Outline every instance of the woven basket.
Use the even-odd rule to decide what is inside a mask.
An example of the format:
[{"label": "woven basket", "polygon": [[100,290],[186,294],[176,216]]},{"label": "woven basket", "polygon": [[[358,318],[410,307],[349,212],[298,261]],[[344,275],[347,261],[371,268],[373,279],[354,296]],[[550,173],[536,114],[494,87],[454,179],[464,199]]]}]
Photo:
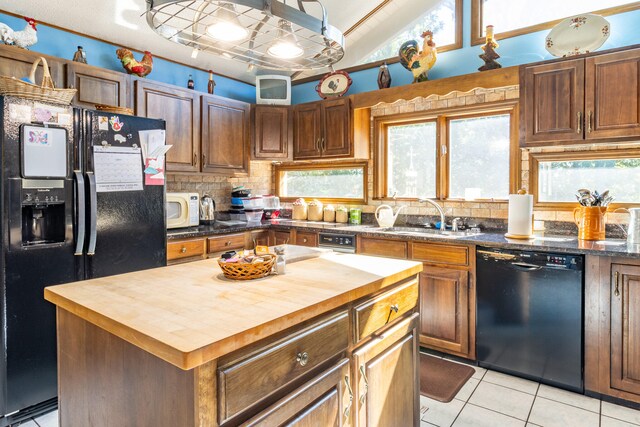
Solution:
[{"label": "woven basket", "polygon": [[39,57],[34,62],[28,79],[35,83],[35,74],[39,63],[42,62],[43,68],[43,76],[41,85],[32,84],[13,77],[4,76],[0,76],[0,95],[12,96],[46,102],[68,105],[70,105],[76,93],[76,89],[56,89],[50,74],[48,64],[44,57]]},{"label": "woven basket", "polygon": [[265,254],[259,256],[267,260],[265,262],[252,264],[246,263],[228,263],[224,262],[220,259],[218,259],[218,263],[225,277],[235,280],[248,280],[260,278],[268,276],[270,274],[277,257],[271,254]]},{"label": "woven basket", "polygon": [[100,104],[96,104],[95,107],[97,111],[105,112],[108,113],[121,114],[130,115],[134,115],[134,110],[130,108],[113,106],[106,105]]}]

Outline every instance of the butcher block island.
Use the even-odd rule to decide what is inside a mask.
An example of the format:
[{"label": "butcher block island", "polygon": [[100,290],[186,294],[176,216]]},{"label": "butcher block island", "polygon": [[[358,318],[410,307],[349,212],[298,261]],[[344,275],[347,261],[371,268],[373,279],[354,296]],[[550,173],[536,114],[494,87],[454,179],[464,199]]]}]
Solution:
[{"label": "butcher block island", "polygon": [[326,252],[314,258],[287,264],[286,274],[248,281],[234,281],[224,278],[215,259],[206,260],[45,288],[45,298],[57,306],[60,426],[281,426],[419,426],[418,281],[422,263],[358,255]]}]

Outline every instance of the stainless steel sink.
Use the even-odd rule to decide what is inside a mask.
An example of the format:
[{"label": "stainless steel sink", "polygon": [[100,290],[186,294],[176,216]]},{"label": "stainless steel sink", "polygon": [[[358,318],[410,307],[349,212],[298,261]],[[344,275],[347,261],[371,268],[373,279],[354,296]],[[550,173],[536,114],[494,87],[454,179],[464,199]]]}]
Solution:
[{"label": "stainless steel sink", "polygon": [[433,229],[416,227],[387,227],[389,228],[371,226],[367,228],[367,230],[381,233],[386,233],[401,236],[426,236],[447,239],[453,239],[480,235],[483,233],[477,232],[472,232],[467,230],[459,231],[454,231]]}]

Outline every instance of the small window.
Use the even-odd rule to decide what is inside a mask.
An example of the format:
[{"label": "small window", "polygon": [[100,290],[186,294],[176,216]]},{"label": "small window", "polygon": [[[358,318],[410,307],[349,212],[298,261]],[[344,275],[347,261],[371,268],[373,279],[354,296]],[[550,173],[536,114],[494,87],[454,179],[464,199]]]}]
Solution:
[{"label": "small window", "polygon": [[320,164],[288,165],[279,165],[275,166],[277,195],[284,201],[292,201],[298,198],[315,198],[327,202],[366,203],[366,187],[367,171],[366,162],[344,164]]},{"label": "small window", "polygon": [[640,3],[626,0],[592,0],[572,1],[538,0],[534,6],[531,2],[507,0],[473,0],[472,7],[473,37],[473,44],[484,43],[484,33],[486,25],[494,25],[497,40],[551,28],[560,20],[581,13],[595,12],[601,15],[610,15],[640,8]]},{"label": "small window", "polygon": [[456,199],[506,199],[509,193],[510,153],[510,114],[504,114],[472,118],[455,119],[449,121],[449,170],[450,182],[449,197]]},{"label": "small window", "polygon": [[436,197],[436,142],[436,122],[423,123],[389,126],[387,135],[388,141],[387,156],[388,154],[387,185],[389,194],[402,198]]},{"label": "small window", "polygon": [[[575,194],[578,189],[585,188],[602,192],[608,189],[610,195],[615,196],[615,203],[634,204],[640,203],[640,155],[634,157],[620,158],[622,153],[608,152],[601,157],[597,154],[589,153],[590,159],[580,159],[580,153],[563,153],[563,158],[552,159],[534,158],[534,164],[537,164],[536,172],[537,178],[537,200],[542,203],[576,202]],[[618,158],[605,158],[618,155]]]}]

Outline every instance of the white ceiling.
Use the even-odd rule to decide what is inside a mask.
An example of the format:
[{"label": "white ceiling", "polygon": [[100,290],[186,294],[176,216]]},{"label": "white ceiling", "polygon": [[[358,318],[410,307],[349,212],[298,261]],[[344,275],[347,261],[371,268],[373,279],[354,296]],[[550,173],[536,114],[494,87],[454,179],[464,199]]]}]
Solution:
[{"label": "white ceiling", "polygon": [[[146,10],[146,0],[61,0],[53,1],[31,0],[0,0],[0,9],[21,15],[30,16],[42,21],[142,51],[148,50],[160,56],[203,69],[213,69],[217,73],[233,77],[251,83],[255,82],[254,76],[261,73],[261,69],[248,73],[247,66],[241,63],[203,52],[195,59],[191,59],[191,49],[169,41],[156,34],[147,24],[143,14]],[[382,43],[409,22],[414,19],[418,12],[427,10],[436,0],[391,0],[379,12],[346,38],[346,56],[334,67],[338,69],[356,65],[360,59]],[[344,32],[379,5],[384,0],[321,0],[327,11],[330,24]],[[320,9],[314,3],[306,3],[307,12],[320,17]],[[322,74],[325,69],[303,75]],[[290,5],[294,5],[294,0],[288,0]]]}]

